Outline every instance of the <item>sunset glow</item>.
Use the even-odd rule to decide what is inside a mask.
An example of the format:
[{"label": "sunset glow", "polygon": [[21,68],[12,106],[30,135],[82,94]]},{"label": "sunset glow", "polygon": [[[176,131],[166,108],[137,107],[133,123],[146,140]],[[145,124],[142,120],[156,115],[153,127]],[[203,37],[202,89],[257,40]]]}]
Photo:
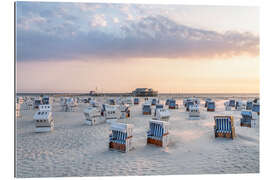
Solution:
[{"label": "sunset glow", "polygon": [[[129,92],[138,87],[149,87],[157,90],[162,93],[259,93],[259,13],[259,9],[254,7],[216,7],[169,5],[104,4],[82,3],[48,3],[20,2],[17,5],[16,29],[17,33],[17,92],[86,92],[96,89],[103,92]],[[203,12],[200,19],[199,12]]]}]

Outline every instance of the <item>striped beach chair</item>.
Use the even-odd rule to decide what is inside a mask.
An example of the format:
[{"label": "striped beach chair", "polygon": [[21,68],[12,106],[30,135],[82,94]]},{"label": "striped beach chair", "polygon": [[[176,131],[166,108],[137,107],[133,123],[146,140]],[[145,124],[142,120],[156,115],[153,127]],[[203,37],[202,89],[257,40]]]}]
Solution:
[{"label": "striped beach chair", "polygon": [[252,110],[253,102],[252,100],[248,100],[246,103],[246,110]]},{"label": "striped beach chair", "polygon": [[236,101],[234,99],[230,99],[229,102],[229,106],[234,107],[236,106]]},{"label": "striped beach chair", "polygon": [[130,124],[116,123],[112,123],[111,126],[111,133],[109,136],[109,149],[112,150],[117,150],[122,152],[126,152],[130,151],[133,147],[132,146],[132,132],[133,126]]},{"label": "striped beach chair", "polygon": [[159,100],[155,98],[153,98],[151,104],[152,105],[154,106],[159,103]]},{"label": "striped beach chair", "polygon": [[213,101],[209,101],[207,104],[207,111],[215,111],[215,102]]},{"label": "striped beach chair", "polygon": [[223,137],[230,138],[234,139],[235,135],[234,119],[233,116],[214,116],[215,123],[214,130],[215,137]]},{"label": "striped beach chair", "polygon": [[150,120],[149,123],[149,130],[147,132],[147,144],[153,144],[160,147],[164,147],[168,146],[168,136],[169,132],[168,129],[169,123],[167,122],[154,120]]},{"label": "striped beach chair", "polygon": [[254,105],[253,103],[252,110],[252,111],[257,113],[259,116],[260,112],[260,104],[256,103]]},{"label": "striped beach chair", "polygon": [[242,118],[240,120],[240,126],[249,127],[251,128],[252,124],[252,112],[250,111],[243,111],[241,112]]},{"label": "striped beach chair", "polygon": [[188,101],[185,106],[186,107],[186,111],[189,112],[191,107],[196,105],[195,104],[193,101]]},{"label": "striped beach chair", "polygon": [[154,112],[154,116],[156,116],[156,113],[158,109],[163,109],[163,107],[164,109],[163,104],[157,104]]},{"label": "striped beach chair", "polygon": [[142,111],[143,115],[151,115],[152,111],[151,113],[151,105],[148,103],[146,103],[142,105]]},{"label": "striped beach chair", "polygon": [[177,109],[176,101],[173,99],[170,100],[168,106],[169,104],[169,109]]},{"label": "striped beach chair", "polygon": [[212,99],[210,98],[206,98],[205,101],[205,105],[206,109],[208,106],[208,102],[212,101]]},{"label": "striped beach chair", "polygon": [[135,105],[139,104],[139,98],[134,98],[134,105],[137,104]]},{"label": "striped beach chair", "polygon": [[224,101],[225,111],[231,111],[231,106],[229,105],[229,101],[226,101],[225,103]]},{"label": "striped beach chair", "polygon": [[170,117],[170,111],[167,109],[162,109],[160,108],[155,111],[155,116],[156,117],[152,118],[160,121],[164,121],[168,122],[168,121]]}]

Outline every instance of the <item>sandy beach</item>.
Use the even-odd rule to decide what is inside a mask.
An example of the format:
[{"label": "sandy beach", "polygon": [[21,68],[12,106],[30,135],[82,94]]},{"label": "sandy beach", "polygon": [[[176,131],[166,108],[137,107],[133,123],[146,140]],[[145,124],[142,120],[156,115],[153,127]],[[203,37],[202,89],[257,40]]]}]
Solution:
[{"label": "sandy beach", "polygon": [[[124,153],[108,150],[109,134],[109,124],[101,124],[94,126],[88,126],[84,124],[85,119],[82,111],[87,108],[88,104],[80,103],[78,112],[60,112],[59,98],[56,101],[53,105],[53,115],[55,122],[55,126],[53,131],[48,133],[35,133],[35,125],[33,120],[33,116],[36,110],[21,110],[22,117],[16,120],[17,129],[16,140],[16,174],[18,178],[39,177],[82,176],[106,176],[161,175],[194,174],[231,173],[259,173],[259,119],[255,128],[240,127],[240,111],[224,111],[224,100],[220,99],[216,99],[216,112],[206,112],[203,99],[200,105],[201,116],[200,120],[190,120],[183,106],[182,99],[176,100],[181,108],[174,110],[170,110],[171,116],[169,120],[170,126],[170,142],[168,148],[161,148],[150,145],[146,145],[146,132],[148,128],[148,121],[154,116],[146,116],[142,115],[142,106],[143,100],[141,99],[140,104],[131,106],[131,119],[118,121],[134,124],[133,135],[133,144],[134,148],[131,152]],[[236,138],[234,140],[223,138],[215,138],[213,129],[214,123],[213,115],[225,115],[233,115],[235,119]],[[160,102],[165,104],[164,99]]]}]

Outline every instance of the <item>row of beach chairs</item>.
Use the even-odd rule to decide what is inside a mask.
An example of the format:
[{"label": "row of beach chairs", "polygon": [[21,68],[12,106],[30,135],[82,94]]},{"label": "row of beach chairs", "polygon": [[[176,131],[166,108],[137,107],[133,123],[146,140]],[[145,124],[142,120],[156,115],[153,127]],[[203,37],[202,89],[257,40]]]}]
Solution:
[{"label": "row of beach chairs", "polygon": [[[132,133],[128,133],[128,132],[132,132],[133,125],[118,123],[114,123],[112,124],[111,125],[111,133],[109,137],[109,149],[114,150],[118,150],[123,152],[127,152],[133,148],[132,143]],[[147,132],[147,144],[152,144],[161,147],[167,147],[169,143],[169,123],[167,122],[154,120],[150,120],[149,123],[149,128]],[[214,129],[214,133],[215,137],[222,137],[234,139],[235,137],[235,133],[234,120],[233,116],[215,116],[214,118],[215,122]]]},{"label": "row of beach chairs", "polygon": [[[117,123],[112,123],[110,128],[111,132],[109,136],[109,149],[112,150],[117,150],[123,152],[127,152],[133,149],[134,148],[132,143],[133,135],[133,125],[131,124]],[[155,145],[161,147],[167,147],[169,142],[168,136],[169,134],[169,123],[167,122],[154,120],[150,120],[149,123],[149,128],[147,132],[147,144],[150,144]]]},{"label": "row of beach chairs", "polygon": [[259,100],[255,99],[256,100],[249,100],[245,103],[242,101],[237,100],[239,101],[237,101],[233,99],[231,99],[229,100],[224,103],[225,109],[227,111],[231,111],[233,107],[234,108],[236,108],[234,109],[239,111],[246,110],[250,110],[257,113],[259,116],[260,108]]}]

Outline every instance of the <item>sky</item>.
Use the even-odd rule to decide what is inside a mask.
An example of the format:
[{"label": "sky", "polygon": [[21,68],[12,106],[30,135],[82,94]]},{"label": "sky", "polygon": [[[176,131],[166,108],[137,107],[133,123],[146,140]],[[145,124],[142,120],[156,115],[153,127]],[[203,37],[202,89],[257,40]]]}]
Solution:
[{"label": "sky", "polygon": [[93,89],[102,92],[130,92],[136,88],[143,87],[152,88],[162,93],[259,93],[260,89],[259,82],[259,69],[260,65],[259,58],[260,39],[259,28],[259,7],[221,6],[208,6],[124,4],[94,3],[63,3],[41,2],[16,2],[16,80],[17,92],[88,92]]}]

